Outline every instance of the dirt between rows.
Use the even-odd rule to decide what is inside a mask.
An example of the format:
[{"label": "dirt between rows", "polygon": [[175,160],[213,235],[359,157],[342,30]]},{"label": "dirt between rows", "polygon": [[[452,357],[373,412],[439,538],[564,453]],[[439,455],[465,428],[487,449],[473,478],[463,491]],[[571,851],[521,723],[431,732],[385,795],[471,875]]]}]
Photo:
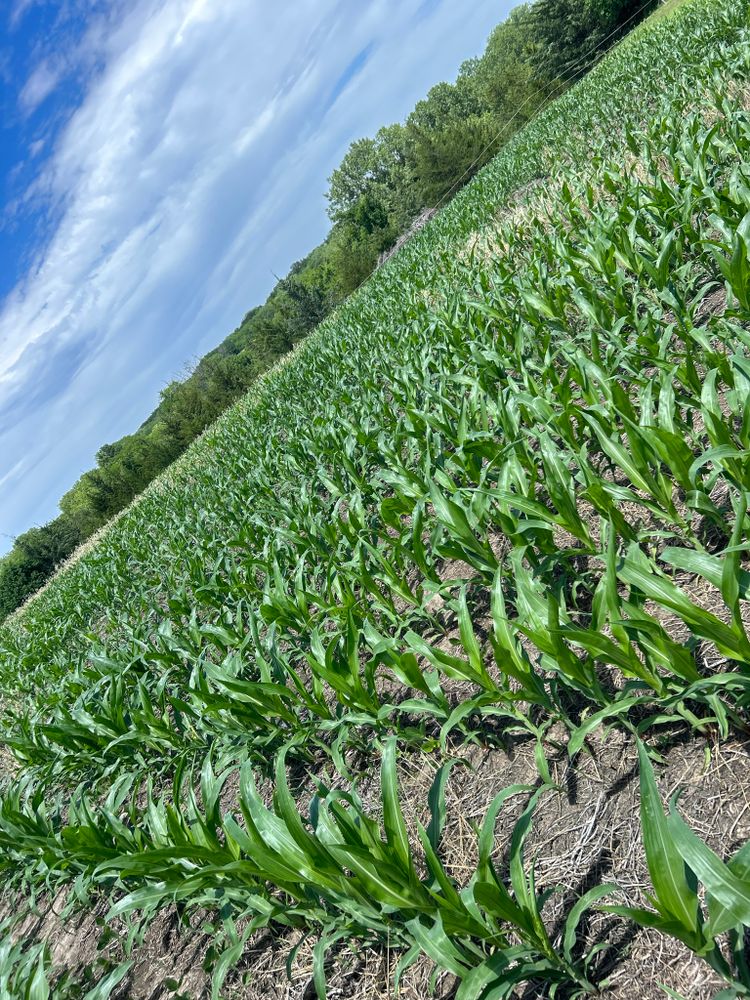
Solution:
[{"label": "dirt between rows", "polygon": [[[561,790],[545,792],[538,803],[526,853],[527,864],[534,858],[538,888],[559,887],[543,911],[552,935],[561,934],[561,918],[578,896],[597,883],[614,882],[621,888],[610,901],[646,906],[649,881],[640,835],[637,753],[631,737],[621,730],[596,731],[572,763],[552,732],[546,749],[552,775]],[[713,746],[680,729],[662,736],[665,764],[656,770],[664,801],[679,787],[681,812],[694,831],[725,859],[750,837],[750,774],[747,741],[736,737]],[[641,931],[620,918],[596,911],[583,926],[584,944],[605,943],[595,968],[604,1000],[663,1000],[662,983],[689,1000],[709,1000],[723,985],[712,970],[673,939],[652,931]],[[540,784],[531,741],[511,736],[503,748],[464,744],[449,751],[467,766],[453,766],[446,790],[447,820],[441,844],[442,861],[459,886],[468,883],[477,861],[476,829],[496,793],[511,784]],[[132,970],[112,994],[113,999],[152,1000],[210,998],[210,975],[204,968],[212,938],[206,912],[179,913],[172,907],[154,918],[142,943],[131,952]],[[312,938],[283,928],[254,935],[221,992],[229,1000],[311,1000],[315,995],[312,979]],[[328,997],[358,1000],[398,997],[408,1000],[453,997],[457,985],[452,976],[443,972],[433,979],[434,966],[424,957],[406,971],[396,993],[391,982],[400,955],[394,948],[364,948],[346,945],[331,956]],[[47,941],[56,970],[95,981],[100,957],[121,958],[124,928],[115,928],[115,936],[103,935],[104,903],[63,918],[64,896],[38,902],[38,913],[27,918],[17,932],[26,939]],[[431,753],[405,752],[400,761],[400,792],[408,827],[428,822],[427,794],[441,760]],[[525,793],[506,801],[497,822],[495,859],[499,872],[507,871],[507,850],[514,823],[529,799]],[[360,793],[374,813],[379,796],[376,774],[361,778]],[[544,985],[532,983],[518,989],[519,1000],[545,997]],[[288,979],[286,972],[288,953],[298,946]]]}]

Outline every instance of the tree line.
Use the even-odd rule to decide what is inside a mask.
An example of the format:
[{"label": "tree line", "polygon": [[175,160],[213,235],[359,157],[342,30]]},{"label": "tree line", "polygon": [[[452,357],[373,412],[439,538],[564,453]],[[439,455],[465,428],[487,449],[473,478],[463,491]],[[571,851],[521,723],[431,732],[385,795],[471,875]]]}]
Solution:
[{"label": "tree line", "polygon": [[327,198],[331,228],[326,239],[277,283],[265,303],[249,311],[237,328],[191,370],[162,389],[158,406],[137,431],[99,449],[94,468],[84,473],[61,500],[58,517],[17,537],[9,554],[0,560],[0,621],[37,590],[75,549],[130,502],[267,369],[313,329],[376,268],[379,259],[424,210],[452,196],[548,101],[589,71],[605,49],[632,28],[659,4],[656,0],[537,0],[519,6],[491,32],[482,56],[464,61],[455,83],[437,83],[402,123],[385,126],[374,136],[355,140],[329,179]]}]

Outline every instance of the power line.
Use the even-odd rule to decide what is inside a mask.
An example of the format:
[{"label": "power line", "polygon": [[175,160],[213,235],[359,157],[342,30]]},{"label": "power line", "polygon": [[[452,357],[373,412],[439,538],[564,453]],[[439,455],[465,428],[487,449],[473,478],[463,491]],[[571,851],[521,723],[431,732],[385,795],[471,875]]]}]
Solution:
[{"label": "power line", "polygon": [[[511,117],[481,151],[448,190],[429,211],[433,217],[461,183],[474,169],[516,120],[531,101],[539,95],[530,96],[517,109]],[[589,56],[601,49],[605,44],[645,10],[653,4],[653,0],[646,0],[622,23],[576,60],[571,66],[573,72],[588,60]],[[569,84],[575,81],[577,73],[572,72],[557,81],[543,97],[537,109],[537,113],[544,109]],[[355,288],[351,294],[359,290],[372,275],[368,275]],[[602,55],[614,48],[620,39],[615,38]],[[415,233],[401,246],[409,242]]]},{"label": "power line", "polygon": [[[477,156],[434,207],[433,212],[436,212],[461,182],[481,161],[484,156],[507,130],[533,98],[529,96],[519,107],[514,114]],[[599,49],[610,39],[621,32],[623,28],[653,3],[653,0],[646,0],[642,5],[621,24],[572,64],[571,69],[575,70],[587,61],[588,57]],[[568,76],[558,80],[545,96],[537,111],[541,110],[569,83],[573,82],[578,74],[572,72]],[[606,51],[612,50],[618,41],[616,37]]]}]

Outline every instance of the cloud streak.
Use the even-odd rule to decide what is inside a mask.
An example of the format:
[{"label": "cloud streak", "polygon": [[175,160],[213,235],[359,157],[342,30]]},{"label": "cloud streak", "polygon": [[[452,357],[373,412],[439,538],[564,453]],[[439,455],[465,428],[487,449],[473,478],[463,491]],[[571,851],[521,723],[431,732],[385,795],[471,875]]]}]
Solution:
[{"label": "cloud streak", "polygon": [[31,115],[53,91],[61,78],[62,72],[59,68],[53,66],[50,60],[43,60],[32,73],[20,93],[20,106],[25,115]]},{"label": "cloud streak", "polygon": [[[155,405],[159,389],[189,357],[206,352],[228,334],[248,308],[262,301],[275,279],[322,238],[327,226],[323,196],[327,177],[352,139],[402,118],[433,82],[455,75],[461,61],[480,49],[489,30],[503,14],[495,0],[477,0],[469,14],[461,0],[426,5],[418,0],[377,0],[357,6],[342,0],[301,0],[273,5],[260,0],[137,0],[120,19],[98,25],[95,42],[101,66],[61,134],[29,196],[45,204],[58,221],[51,236],[0,308],[0,530],[13,534],[55,514],[57,500],[87,466],[100,445],[134,429]],[[38,107],[55,85],[54,70],[38,67],[22,91],[20,103]]]}]

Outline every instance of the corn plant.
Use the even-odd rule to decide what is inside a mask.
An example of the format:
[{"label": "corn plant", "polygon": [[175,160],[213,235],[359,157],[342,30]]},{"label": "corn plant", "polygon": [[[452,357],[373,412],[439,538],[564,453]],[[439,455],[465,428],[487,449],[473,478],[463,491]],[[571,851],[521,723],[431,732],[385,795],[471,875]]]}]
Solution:
[{"label": "corn plant", "polygon": [[[723,1000],[750,995],[750,975],[745,956],[745,928],[750,927],[750,842],[740,849],[725,863],[693,833],[678,813],[674,796],[668,814],[664,811],[648,753],[639,740],[642,838],[654,892],[647,896],[653,910],[625,906],[602,906],[604,910],[627,917],[643,927],[655,928],[682,941],[688,948],[706,961],[729,985],[720,995]],[[729,949],[726,954],[719,944],[722,935],[728,936]],[[698,883],[706,888],[705,904],[700,901]]]},{"label": "corn plant", "polygon": [[53,996],[62,999],[79,997],[83,1000],[107,1000],[115,988],[127,975],[132,965],[130,961],[121,963],[111,969],[90,989],[83,992],[85,985],[73,979],[66,972],[55,977],[47,946],[42,943],[30,945],[13,938],[13,921],[7,920],[0,925],[0,994],[10,1000],[45,1000]]}]

